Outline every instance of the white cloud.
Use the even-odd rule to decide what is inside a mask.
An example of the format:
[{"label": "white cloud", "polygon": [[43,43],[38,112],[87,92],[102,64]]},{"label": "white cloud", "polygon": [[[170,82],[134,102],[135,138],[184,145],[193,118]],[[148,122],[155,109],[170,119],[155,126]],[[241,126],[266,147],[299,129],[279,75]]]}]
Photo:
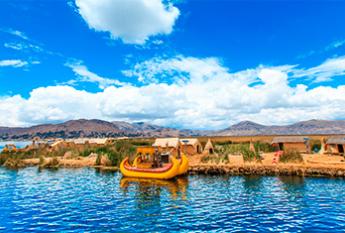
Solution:
[{"label": "white cloud", "polygon": [[9,59],[5,60],[0,60],[0,67],[11,67],[16,68],[27,67],[31,65],[35,65],[40,64],[40,61],[35,60],[29,61],[25,61],[18,59]]},{"label": "white cloud", "polygon": [[40,46],[29,43],[19,42],[6,42],[8,43],[4,43],[4,47],[19,51],[26,50],[31,50],[36,52],[40,52],[44,51]]},{"label": "white cloud", "polygon": [[0,60],[0,67],[14,67],[16,68],[26,66],[28,65],[28,62],[27,61],[23,61],[18,59],[11,59],[9,60]]},{"label": "white cloud", "polygon": [[13,28],[9,28],[5,29],[2,29],[0,30],[4,32],[20,38],[23,40],[28,40],[26,41],[30,40],[26,35],[25,33],[18,30],[12,29]]},{"label": "white cloud", "polygon": [[176,20],[180,13],[176,7],[166,1],[158,0],[76,0],[75,2],[79,12],[90,28],[100,31],[109,32],[113,39],[122,39],[125,43],[136,44],[143,44],[152,36],[165,34],[166,35],[171,33]]},{"label": "white cloud", "polygon": [[344,44],[345,46],[345,40],[338,40],[333,42],[324,49],[327,51],[333,49],[335,49],[343,46]]},{"label": "white cloud", "polygon": [[310,79],[314,81],[315,82],[320,82],[331,81],[336,77],[345,75],[345,56],[340,56],[342,57],[332,58],[327,60],[321,64],[317,66],[307,69],[300,69],[295,71],[294,74],[295,77],[305,77]]},{"label": "white cloud", "polygon": [[80,62],[75,62],[73,63],[67,63],[66,66],[70,67],[74,73],[78,76],[78,79],[70,80],[66,83],[69,84],[75,84],[79,82],[85,82],[96,83],[100,89],[103,89],[109,86],[115,85],[118,86],[126,85],[118,80],[107,78],[102,77],[88,70],[88,68]]},{"label": "white cloud", "polygon": [[[128,84],[123,86],[105,85],[102,91],[95,93],[77,90],[69,86],[53,86],[34,89],[28,98],[24,98],[18,95],[0,98],[0,125],[13,126],[62,121],[81,118],[95,118],[109,120],[146,121],[167,126],[178,126],[184,128],[206,128],[210,129],[223,128],[243,120],[251,120],[265,124],[285,124],[307,119],[342,119],[345,114],[345,85],[334,87],[321,86],[309,89],[306,85],[300,84],[293,86],[289,85],[289,81],[292,77],[291,73],[296,71],[296,66],[287,65],[273,67],[259,66],[253,69],[231,72],[217,58],[206,58],[202,59],[181,56],[170,59],[153,59],[136,65],[131,75],[156,80],[156,82],[137,86]],[[92,79],[95,75],[81,65],[75,72],[85,77]],[[162,73],[166,78],[159,78]],[[169,82],[163,83],[168,78]]]}]

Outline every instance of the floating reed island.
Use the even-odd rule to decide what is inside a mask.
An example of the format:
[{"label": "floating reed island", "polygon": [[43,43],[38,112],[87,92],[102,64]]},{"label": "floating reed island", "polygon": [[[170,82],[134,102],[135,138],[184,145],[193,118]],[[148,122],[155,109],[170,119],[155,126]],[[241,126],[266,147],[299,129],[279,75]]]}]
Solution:
[{"label": "floating reed island", "polygon": [[30,166],[38,166],[42,169],[46,168],[75,167],[93,167],[105,170],[117,171],[121,161],[126,157],[135,158],[140,151],[155,150],[175,156],[179,151],[187,155],[189,162],[188,174],[204,174],[209,175],[214,174],[243,175],[282,175],[315,176],[345,177],[345,171],[344,150],[345,140],[343,136],[308,135],[310,136],[285,136],[281,137],[271,136],[236,137],[210,137],[188,138],[96,138],[61,139],[42,140],[35,138],[31,144],[19,150],[13,145],[7,145],[0,154],[0,165],[10,168],[20,168]]}]

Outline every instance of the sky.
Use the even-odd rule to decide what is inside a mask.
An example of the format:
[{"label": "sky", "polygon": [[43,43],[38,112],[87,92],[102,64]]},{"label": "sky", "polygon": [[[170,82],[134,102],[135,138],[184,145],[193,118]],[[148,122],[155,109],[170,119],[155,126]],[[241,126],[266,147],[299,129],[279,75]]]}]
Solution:
[{"label": "sky", "polygon": [[267,125],[288,124],[303,120],[318,119],[332,120],[345,118],[345,1],[337,0],[296,0],[290,1],[276,0],[69,0],[35,1],[31,0],[0,0],[0,126],[27,126],[49,123],[58,123],[74,119],[100,119],[108,121],[146,122],[163,126],[193,129],[221,129],[244,120],[248,120]]}]

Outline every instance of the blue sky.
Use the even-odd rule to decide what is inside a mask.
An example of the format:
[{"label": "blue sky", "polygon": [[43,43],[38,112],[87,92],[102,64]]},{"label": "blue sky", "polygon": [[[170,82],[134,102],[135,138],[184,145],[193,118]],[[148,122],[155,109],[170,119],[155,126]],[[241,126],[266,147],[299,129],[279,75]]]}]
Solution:
[{"label": "blue sky", "polygon": [[5,113],[0,116],[0,126],[24,126],[42,123],[55,123],[78,118],[97,118],[107,120],[144,121],[156,124],[181,128],[214,129],[222,128],[243,120],[251,120],[265,124],[286,124],[314,118],[323,119],[344,119],[345,85],[345,1],[227,1],[187,0],[177,1],[145,0],[123,0],[27,1],[5,0],[0,2],[0,110]]}]

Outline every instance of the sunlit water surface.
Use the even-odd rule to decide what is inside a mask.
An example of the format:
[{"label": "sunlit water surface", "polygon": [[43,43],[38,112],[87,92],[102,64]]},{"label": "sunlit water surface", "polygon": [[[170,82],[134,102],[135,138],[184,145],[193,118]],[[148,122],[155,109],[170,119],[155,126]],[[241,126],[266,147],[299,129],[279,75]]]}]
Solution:
[{"label": "sunlit water surface", "polygon": [[287,177],[250,177],[240,176],[236,177],[218,176],[191,176],[173,181],[144,181],[132,179],[121,179],[120,173],[102,173],[92,169],[74,169],[44,170],[39,172],[37,168],[33,167],[16,171],[0,168],[0,231],[11,232],[27,232],[31,231],[40,232],[54,231],[59,232],[133,232],[212,231],[241,232],[245,231],[274,232],[345,232],[345,180],[341,179]]}]

